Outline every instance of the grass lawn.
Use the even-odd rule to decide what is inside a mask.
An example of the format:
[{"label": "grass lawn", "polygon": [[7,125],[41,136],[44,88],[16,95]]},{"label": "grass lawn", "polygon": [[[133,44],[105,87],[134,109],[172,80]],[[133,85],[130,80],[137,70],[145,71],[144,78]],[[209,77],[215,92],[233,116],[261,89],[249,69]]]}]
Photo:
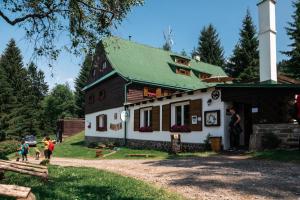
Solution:
[{"label": "grass lawn", "polygon": [[[210,152],[188,153],[181,153],[175,156],[171,155],[164,151],[155,150],[139,149],[133,149],[126,147],[120,147],[116,153],[101,159],[169,159],[185,157],[204,157],[214,155],[214,153]],[[84,139],[84,132],[75,135],[68,138],[62,143],[55,145],[54,156],[59,157],[81,158],[84,159],[100,159],[95,157],[96,149],[89,148],[85,146]],[[154,156],[149,158],[141,157],[128,157],[127,154],[148,154]],[[106,154],[110,152],[109,150],[104,150],[103,154]]]},{"label": "grass lawn", "polygon": [[267,151],[256,152],[252,153],[253,158],[258,159],[265,159],[278,161],[287,162],[295,162],[300,163],[300,151],[298,150],[265,150]]},{"label": "grass lawn", "polygon": [[[15,184],[17,185],[31,187],[38,200],[51,200],[55,199],[64,200],[132,200],[175,200],[184,199],[180,196],[166,191],[149,185],[149,184],[143,182],[132,178],[125,177],[112,173],[91,168],[81,168],[65,167],[49,166],[49,181],[45,182],[38,178],[9,172],[5,174],[6,178],[0,182],[4,184]],[[0,197],[0,199],[6,200],[11,198]]]}]

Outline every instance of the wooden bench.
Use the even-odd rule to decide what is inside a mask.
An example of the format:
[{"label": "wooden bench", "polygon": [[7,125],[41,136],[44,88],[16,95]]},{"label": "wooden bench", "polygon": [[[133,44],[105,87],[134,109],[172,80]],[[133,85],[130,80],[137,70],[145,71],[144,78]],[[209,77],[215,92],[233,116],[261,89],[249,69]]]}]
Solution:
[{"label": "wooden bench", "polygon": [[[18,162],[14,161],[0,160],[0,179],[3,174],[6,171],[10,171],[34,176],[41,177],[45,180],[49,179],[48,178],[48,170],[46,166],[43,166],[35,164]],[[1,174],[2,171],[2,175]]]},{"label": "wooden bench", "polygon": [[10,185],[0,184],[0,195],[4,196],[13,197],[14,197],[18,200],[34,200],[36,199],[34,194],[31,192],[31,188],[19,186],[14,185]]}]

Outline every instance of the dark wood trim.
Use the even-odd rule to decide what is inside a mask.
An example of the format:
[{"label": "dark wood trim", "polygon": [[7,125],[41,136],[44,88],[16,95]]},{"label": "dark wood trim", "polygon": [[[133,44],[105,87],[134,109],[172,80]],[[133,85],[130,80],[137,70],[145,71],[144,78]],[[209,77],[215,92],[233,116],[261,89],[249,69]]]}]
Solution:
[{"label": "dark wood trim", "polygon": [[134,112],[134,131],[139,131],[140,127],[140,109],[135,109]]},{"label": "dark wood trim", "polygon": [[[107,115],[105,114],[101,114],[97,116],[96,117],[96,131],[102,131],[100,132],[107,131]],[[99,118],[102,117],[103,117],[103,127],[100,127],[99,124]]]}]

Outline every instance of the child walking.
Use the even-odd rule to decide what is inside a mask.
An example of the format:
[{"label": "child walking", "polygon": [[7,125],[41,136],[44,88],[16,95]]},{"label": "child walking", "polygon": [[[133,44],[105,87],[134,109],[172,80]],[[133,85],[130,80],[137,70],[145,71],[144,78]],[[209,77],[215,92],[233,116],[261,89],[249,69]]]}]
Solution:
[{"label": "child walking", "polygon": [[21,145],[22,143],[21,148],[22,159],[23,163],[25,161],[23,160],[28,161],[27,155],[29,151],[29,146],[26,142],[25,144],[25,140],[22,140]]}]

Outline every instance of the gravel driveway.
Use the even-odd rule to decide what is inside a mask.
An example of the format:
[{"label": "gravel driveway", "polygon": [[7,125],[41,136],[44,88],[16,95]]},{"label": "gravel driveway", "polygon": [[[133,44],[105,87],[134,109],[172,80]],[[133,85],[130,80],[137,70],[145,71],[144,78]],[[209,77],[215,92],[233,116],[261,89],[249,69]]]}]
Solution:
[{"label": "gravel driveway", "polygon": [[63,158],[53,158],[52,164],[63,166],[78,166],[93,167],[114,172],[146,181],[167,189],[180,193],[188,199],[269,199],[287,199],[300,200],[300,164],[283,163],[268,161],[254,160],[239,156],[213,156],[204,158],[195,158],[164,160],[87,160]]}]

